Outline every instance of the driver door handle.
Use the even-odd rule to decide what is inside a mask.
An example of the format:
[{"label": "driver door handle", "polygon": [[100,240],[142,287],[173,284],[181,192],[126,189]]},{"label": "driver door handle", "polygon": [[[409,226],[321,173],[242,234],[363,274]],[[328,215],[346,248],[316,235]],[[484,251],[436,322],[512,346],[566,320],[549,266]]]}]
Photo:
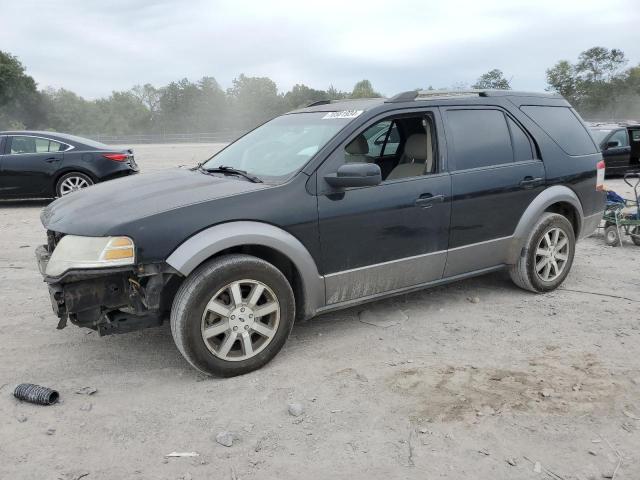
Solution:
[{"label": "driver door handle", "polygon": [[520,181],[520,185],[524,187],[532,187],[542,182],[544,179],[540,177],[535,178],[531,176],[527,176],[522,180]]},{"label": "driver door handle", "polygon": [[428,208],[432,207],[436,203],[442,203],[444,200],[444,195],[433,195],[429,193],[426,193],[419,196],[415,201],[415,205],[422,208]]},{"label": "driver door handle", "polygon": [[50,163],[55,162],[60,160],[60,158],[56,157],[50,157],[46,159],[45,158],[45,162]]}]

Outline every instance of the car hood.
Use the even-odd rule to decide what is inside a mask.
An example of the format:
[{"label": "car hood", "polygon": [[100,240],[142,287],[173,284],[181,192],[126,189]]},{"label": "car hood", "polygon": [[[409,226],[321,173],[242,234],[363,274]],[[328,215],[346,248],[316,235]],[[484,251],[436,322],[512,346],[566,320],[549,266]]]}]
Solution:
[{"label": "car hood", "polygon": [[77,192],[72,193],[53,202],[41,212],[41,223],[49,230],[68,234],[94,236],[108,235],[117,230],[118,226],[152,215],[186,206],[262,189],[269,188],[266,184],[250,182],[237,176],[208,175],[196,170],[177,168],[152,173],[131,176],[105,182]]}]

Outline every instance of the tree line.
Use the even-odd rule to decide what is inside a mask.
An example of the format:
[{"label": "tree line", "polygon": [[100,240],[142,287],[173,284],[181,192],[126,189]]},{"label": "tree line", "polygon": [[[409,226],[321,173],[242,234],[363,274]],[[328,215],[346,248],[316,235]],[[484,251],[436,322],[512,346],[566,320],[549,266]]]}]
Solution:
[{"label": "tree line", "polygon": [[[368,79],[355,84],[351,91],[341,91],[332,86],[322,91],[298,83],[287,92],[280,93],[274,81],[267,77],[253,77],[240,74],[225,91],[213,77],[205,77],[195,82],[184,79],[159,87],[149,84],[135,86],[128,91],[115,91],[108,97],[89,101],[69,90],[48,88],[39,90],[35,81],[16,56],[0,51],[0,129],[41,129],[88,135],[96,134],[181,133],[212,132],[245,130],[279,114],[322,100],[381,97]],[[562,93],[586,119],[640,119],[640,65],[626,69],[628,62],[622,50],[594,47],[581,53],[575,64],[563,59],[546,71],[547,90]],[[471,87],[481,89],[511,89],[510,82],[501,70],[493,69],[480,76]],[[449,88],[457,89],[469,88],[465,83],[458,83]]]}]

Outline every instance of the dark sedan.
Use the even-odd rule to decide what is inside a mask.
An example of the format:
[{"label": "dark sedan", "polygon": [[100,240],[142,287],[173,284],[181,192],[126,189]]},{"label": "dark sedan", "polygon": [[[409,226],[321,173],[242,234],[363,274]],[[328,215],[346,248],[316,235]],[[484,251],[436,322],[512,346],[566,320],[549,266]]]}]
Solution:
[{"label": "dark sedan", "polygon": [[92,140],[66,134],[36,131],[0,131],[0,198],[44,198],[59,197],[100,182],[137,173],[139,169],[134,159],[133,150],[114,148]]}]

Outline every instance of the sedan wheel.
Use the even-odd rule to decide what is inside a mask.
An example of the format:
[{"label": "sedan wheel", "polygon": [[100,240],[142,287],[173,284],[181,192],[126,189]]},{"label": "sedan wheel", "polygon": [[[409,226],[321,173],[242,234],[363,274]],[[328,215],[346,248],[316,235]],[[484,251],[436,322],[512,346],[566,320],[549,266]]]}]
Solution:
[{"label": "sedan wheel", "polygon": [[79,173],[70,173],[63,176],[59,179],[56,188],[56,192],[59,197],[64,196],[68,194],[90,186],[94,184],[93,180],[85,174],[77,172]]}]

